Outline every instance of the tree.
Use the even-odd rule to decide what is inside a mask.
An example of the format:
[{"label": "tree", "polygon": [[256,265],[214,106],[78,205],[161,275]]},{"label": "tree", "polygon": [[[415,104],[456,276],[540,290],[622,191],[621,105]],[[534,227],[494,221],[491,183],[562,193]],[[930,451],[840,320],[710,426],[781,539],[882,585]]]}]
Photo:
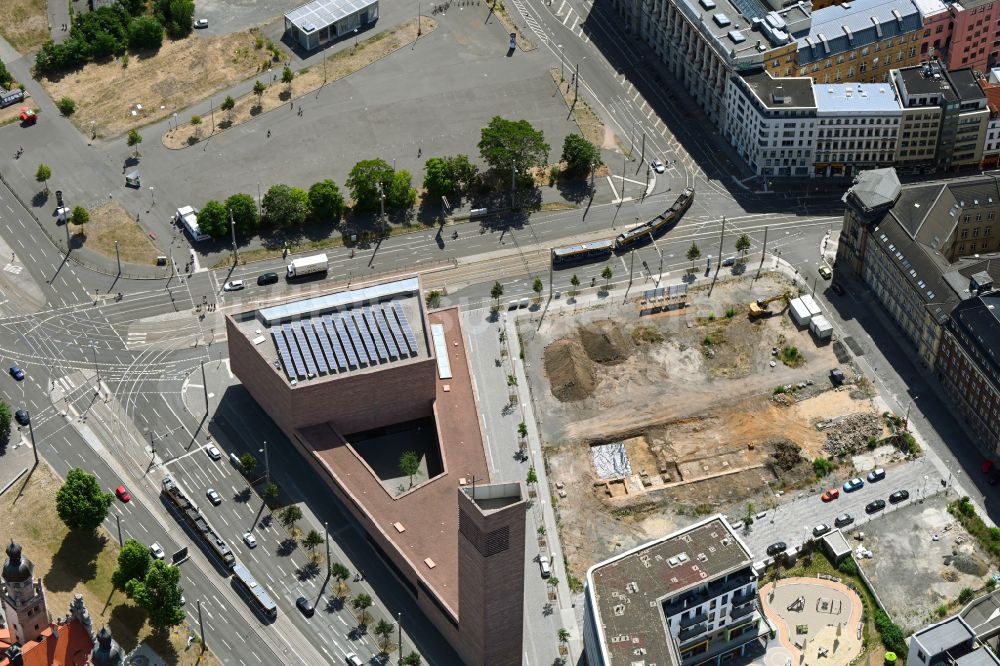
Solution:
[{"label": "tree", "polygon": [[528,434],[528,430],[525,422],[521,421],[518,425],[517,430],[520,438],[526,438]]},{"label": "tree", "polygon": [[344,199],[337,185],[334,181],[327,179],[313,184],[310,188],[308,194],[310,210],[313,218],[319,221],[332,221],[336,224],[340,220],[345,204]]},{"label": "tree", "polygon": [[112,574],[112,581],[115,587],[121,590],[126,590],[127,584],[131,581],[144,581],[152,561],[149,549],[146,545],[130,537],[123,545],[117,559],[118,566]]},{"label": "tree", "polygon": [[402,658],[400,662],[402,666],[421,666],[422,662],[421,658],[416,652],[411,652]]},{"label": "tree", "polygon": [[51,178],[52,173],[50,167],[43,163],[38,166],[38,168],[35,175],[36,181],[44,184],[44,190],[47,194],[49,190],[47,184],[47,180]]},{"label": "tree", "polygon": [[284,527],[294,529],[297,521],[302,519],[303,515],[301,509],[296,505],[288,505],[279,515],[279,520]]},{"label": "tree", "polygon": [[12,412],[10,407],[7,403],[0,401],[0,441],[7,441],[10,435],[12,419]]},{"label": "tree", "polygon": [[248,476],[252,475],[258,464],[256,457],[250,453],[246,453],[240,456],[240,464],[245,474]]},{"label": "tree", "polygon": [[451,171],[445,158],[433,157],[425,161],[425,172],[423,186],[429,196],[434,200],[452,193],[456,187],[452,177]]},{"label": "tree", "polygon": [[9,72],[4,64],[0,60],[0,86],[8,88],[11,87],[10,85],[14,80],[12,76]]},{"label": "tree", "polygon": [[491,289],[490,293],[491,297],[496,301],[496,307],[499,308],[499,300],[502,296],[504,292],[504,289],[502,285],[499,281],[495,281],[495,282]]},{"label": "tree", "polygon": [[613,276],[613,272],[610,266],[605,266],[601,273],[601,277],[606,280],[606,286],[605,284],[606,289],[609,288],[610,282]]},{"label": "tree", "polygon": [[413,207],[416,201],[417,190],[412,186],[412,175],[407,169],[399,169],[394,172],[385,195],[386,204],[389,208],[397,210],[407,210]]},{"label": "tree", "polygon": [[[393,172],[391,166],[382,159],[372,159],[359,161],[350,171],[346,184],[351,193],[355,209],[361,211],[375,211],[380,210],[380,204],[383,191],[393,183]],[[386,197],[389,193],[385,191]]]},{"label": "tree", "polygon": [[451,157],[445,158],[448,170],[456,192],[460,195],[465,195],[470,191],[477,181],[479,176],[479,171],[477,166],[472,163],[467,155],[463,154],[459,154]]},{"label": "tree", "polygon": [[526,483],[530,485],[536,484],[538,481],[537,474],[535,470],[534,466],[529,468],[526,477]]},{"label": "tree", "polygon": [[701,252],[696,243],[693,240],[691,245],[687,251],[686,256],[692,263],[691,271],[694,272],[694,262],[701,256]]},{"label": "tree", "polygon": [[538,277],[535,277],[532,286],[532,288],[536,295],[536,298],[540,298],[544,287],[542,280]]},{"label": "tree", "polygon": [[234,97],[227,95],[226,97],[220,105],[220,109],[226,113],[226,122],[230,124],[233,122],[235,102]]},{"label": "tree", "polygon": [[155,8],[156,14],[166,29],[167,34],[173,39],[179,39],[185,37],[191,32],[193,25],[193,17],[195,8],[193,0],[155,0]]},{"label": "tree", "polygon": [[532,167],[541,167],[547,162],[550,146],[545,142],[543,132],[537,130],[526,120],[511,121],[495,116],[481,132],[481,139],[478,145],[482,159],[492,168],[498,171],[514,168],[521,173]]},{"label": "tree", "polygon": [[291,89],[294,78],[294,73],[289,66],[285,66],[283,70],[281,78],[282,82],[286,84],[286,88],[289,95],[291,94]]},{"label": "tree", "polygon": [[330,575],[337,580],[337,596],[342,596],[349,589],[345,582],[350,575],[349,569],[341,563],[337,562],[330,565]]},{"label": "tree", "polygon": [[266,502],[277,498],[279,493],[279,489],[277,485],[273,482],[269,482],[265,487],[262,493],[262,497]]},{"label": "tree", "polygon": [[85,225],[89,220],[89,213],[86,208],[78,205],[73,208],[70,220],[74,225]]},{"label": "tree", "polygon": [[134,128],[129,130],[127,137],[127,146],[135,148],[134,157],[138,159],[139,155],[138,145],[142,143],[143,139],[141,135],[137,129]]},{"label": "tree", "polygon": [[66,481],[61,486],[56,497],[56,506],[59,517],[69,529],[84,532],[94,532],[107,516],[108,509],[114,499],[114,495],[103,491],[97,481],[96,477],[78,468],[74,468],[68,472]]},{"label": "tree", "polygon": [[570,636],[570,631],[565,628],[560,628],[558,631],[557,636],[559,643],[564,646],[568,643]]},{"label": "tree", "polygon": [[258,101],[257,106],[260,106],[262,101],[262,96],[268,87],[258,79],[255,83],[252,90],[254,94],[258,97]]},{"label": "tree", "polygon": [[413,451],[408,450],[403,452],[399,460],[399,468],[402,474],[409,476],[410,487],[412,488],[413,484],[413,477],[418,473],[420,464],[419,456]]},{"label": "tree", "polygon": [[580,284],[580,280],[578,276],[574,273],[571,278],[570,283],[572,287],[571,293],[575,295]]},{"label": "tree", "polygon": [[315,551],[315,548],[324,543],[324,537],[315,530],[310,530],[304,538],[302,543],[305,548],[311,552]]},{"label": "tree", "polygon": [[363,626],[367,626],[367,620],[369,616],[367,609],[371,607],[373,603],[372,599],[368,594],[362,593],[356,596],[352,601],[353,608],[361,614],[358,616],[359,624]]},{"label": "tree", "polygon": [[72,98],[64,96],[56,103],[57,107],[64,116],[71,116],[75,111],[75,102]]},{"label": "tree", "polygon": [[593,169],[603,164],[599,149],[583,137],[577,134],[568,134],[563,143],[562,160],[567,164],[566,171],[569,175],[578,177],[587,175]]},{"label": "tree", "polygon": [[750,249],[751,245],[751,240],[749,236],[744,233],[738,237],[735,246],[736,250],[740,252],[742,256],[745,256],[746,252]]},{"label": "tree", "polygon": [[164,34],[164,27],[155,16],[139,16],[130,22],[128,28],[128,44],[130,48],[137,50],[155,50],[161,47]]},{"label": "tree", "polygon": [[395,624],[380,618],[372,632],[380,638],[379,645],[379,649],[383,654],[387,654],[391,648],[392,644],[390,638],[395,629]]},{"label": "tree", "polygon": [[229,224],[228,213],[224,205],[219,202],[214,200],[210,200],[203,205],[197,215],[199,229],[206,234],[214,238],[224,238],[229,230]]},{"label": "tree", "polygon": [[309,212],[309,196],[304,190],[286,185],[281,184],[270,187],[262,199],[262,221],[269,226],[279,228],[301,226],[305,221]]},{"label": "tree", "polygon": [[237,234],[241,236],[251,236],[257,233],[260,223],[260,219],[257,204],[253,197],[244,193],[236,193],[226,199],[225,206],[231,214]]},{"label": "tree", "polygon": [[157,629],[165,629],[183,623],[186,617],[180,600],[183,592],[179,585],[180,577],[180,569],[155,559],[151,565],[143,581],[133,580],[126,584],[126,592],[138,605],[146,610],[151,626]]}]

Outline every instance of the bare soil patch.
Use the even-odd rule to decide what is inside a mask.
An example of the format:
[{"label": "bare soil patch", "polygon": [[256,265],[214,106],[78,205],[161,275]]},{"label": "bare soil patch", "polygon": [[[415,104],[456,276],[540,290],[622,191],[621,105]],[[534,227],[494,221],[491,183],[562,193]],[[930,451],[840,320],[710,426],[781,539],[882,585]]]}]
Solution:
[{"label": "bare soil patch", "polygon": [[609,149],[617,149],[617,142],[614,134],[610,127],[604,125],[600,118],[583,99],[579,98],[568,80],[564,81],[559,70],[551,69],[550,74],[568,109],[572,110],[574,120],[580,130],[582,136],[596,146]]},{"label": "bare soil patch", "polygon": [[577,340],[566,339],[553,342],[545,351],[545,370],[551,382],[551,390],[554,396],[563,403],[581,400],[591,395],[595,384],[590,362],[581,344]]},{"label": "bare soil patch", "polygon": [[76,110],[70,119],[82,131],[89,134],[94,130],[99,137],[115,137],[132,128],[152,123],[232,85],[256,72],[264,52],[256,48],[256,36],[247,31],[222,36],[202,37],[193,35],[181,40],[165,42],[156,54],[130,56],[126,68],[120,58],[102,63],[93,63],[55,79],[41,79],[53,100],[68,96],[76,101]]},{"label": "bare soil patch", "polygon": [[123,262],[146,265],[155,264],[156,256],[163,254],[154,244],[142,228],[118,202],[109,202],[90,211],[90,220],[84,225],[70,225],[70,230],[77,240],[89,249],[112,259],[116,259],[115,240]]},{"label": "bare soil patch", "polygon": [[19,52],[24,54],[40,46],[49,39],[50,34],[46,14],[46,7],[45,0],[3,0],[0,4],[0,34]]},{"label": "bare soil patch", "polygon": [[[302,71],[293,79],[290,86],[280,81],[269,81],[266,76],[260,79],[268,87],[260,98],[252,93],[239,98],[231,112],[217,111],[214,129],[205,118],[198,126],[187,123],[161,137],[165,147],[176,149],[187,147],[226,129],[249,121],[258,115],[284,105],[290,105],[296,99],[358,71],[409,44],[417,39],[418,21],[415,17],[390,30],[380,32],[359,43],[357,47],[340,51],[326,60],[325,67],[321,64]],[[432,32],[438,24],[434,19],[424,17],[419,20],[421,35]]]},{"label": "bare soil patch", "polygon": [[43,463],[20,480],[0,498],[0,513],[3,517],[0,536],[8,542],[13,539],[21,545],[25,556],[35,564],[35,576],[43,582],[50,618],[66,615],[71,601],[76,594],[82,594],[95,628],[106,625],[110,628],[116,641],[129,652],[141,642],[147,642],[168,664],[184,666],[204,665],[215,666],[221,663],[209,652],[202,654],[198,646],[186,647],[188,628],[184,624],[168,632],[153,632],[146,621],[146,613],[128,600],[123,592],[114,590],[110,575],[116,567],[119,548],[116,540],[103,528],[93,535],[71,534],[59,519],[55,507],[55,496],[62,481]]}]

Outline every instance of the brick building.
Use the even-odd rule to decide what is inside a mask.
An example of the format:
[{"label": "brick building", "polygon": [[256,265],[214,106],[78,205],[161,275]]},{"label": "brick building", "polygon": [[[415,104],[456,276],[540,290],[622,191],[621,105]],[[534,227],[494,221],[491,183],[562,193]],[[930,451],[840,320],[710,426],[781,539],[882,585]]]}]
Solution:
[{"label": "brick building", "polygon": [[[479,414],[457,308],[426,312],[422,299],[416,277],[227,315],[226,321],[232,371],[366,531],[375,550],[466,664],[503,666],[521,663],[526,502],[520,483],[496,483],[491,480]],[[408,488],[397,476],[400,445],[419,453],[425,479]]]}]

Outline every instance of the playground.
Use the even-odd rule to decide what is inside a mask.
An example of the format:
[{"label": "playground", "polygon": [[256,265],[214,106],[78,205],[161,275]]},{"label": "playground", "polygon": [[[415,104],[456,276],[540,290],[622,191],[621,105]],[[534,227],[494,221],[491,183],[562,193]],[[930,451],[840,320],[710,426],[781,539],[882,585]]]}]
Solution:
[{"label": "playground", "polygon": [[837,580],[798,577],[767,584],[760,589],[761,606],[765,614],[778,629],[778,638],[782,646],[792,655],[791,664],[843,666],[848,664],[862,653],[862,642],[860,634],[862,603],[857,594]]}]

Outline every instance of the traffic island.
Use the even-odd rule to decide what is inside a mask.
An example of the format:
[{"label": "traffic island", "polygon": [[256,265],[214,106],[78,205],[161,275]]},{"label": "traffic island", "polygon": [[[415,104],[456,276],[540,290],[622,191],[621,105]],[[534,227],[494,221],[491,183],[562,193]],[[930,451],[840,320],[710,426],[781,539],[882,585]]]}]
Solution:
[{"label": "traffic island", "polygon": [[[197,122],[189,122],[163,135],[161,139],[166,148],[180,149],[190,146],[232,127],[249,121],[265,112],[284,106],[295,111],[295,100],[354,73],[412,43],[418,38],[418,18],[413,18],[390,30],[381,32],[359,43],[354,47],[337,52],[319,64],[302,70],[296,74],[290,83],[282,82],[280,74],[262,75],[258,80],[262,85],[258,92],[251,92],[235,100],[235,105],[229,110],[220,109],[214,114],[214,119],[197,117]],[[437,28],[437,21],[428,17],[421,17],[419,27],[421,39]]]},{"label": "traffic island", "polygon": [[130,213],[115,201],[100,206],[89,211],[89,220],[84,224],[69,223],[69,230],[74,239],[72,247],[84,247],[114,262],[120,257],[121,262],[147,266],[156,265],[157,256],[163,254],[152,241],[148,234],[140,225],[138,219],[133,219]]}]

